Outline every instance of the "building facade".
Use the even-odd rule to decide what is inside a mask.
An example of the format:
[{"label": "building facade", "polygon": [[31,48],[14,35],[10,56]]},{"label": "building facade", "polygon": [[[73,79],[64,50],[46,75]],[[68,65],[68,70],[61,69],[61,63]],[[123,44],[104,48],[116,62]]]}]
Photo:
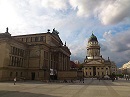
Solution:
[{"label": "building facade", "polygon": [[22,78],[30,80],[43,80],[56,79],[60,79],[64,73],[65,72],[70,72],[70,57],[71,53],[69,49],[66,45],[66,42],[64,45],[59,36],[59,32],[54,29],[53,30],[51,33],[49,29],[47,33],[31,34],[27,35],[11,36],[12,35],[8,32],[8,28],[7,28],[5,33],[1,33],[0,36],[0,56],[1,54],[0,61],[0,81],[9,80],[13,80],[14,77],[17,77],[17,79],[21,79]]},{"label": "building facade", "polygon": [[108,60],[105,60],[102,56],[101,54],[100,56],[100,46],[96,36],[92,33],[92,34],[88,41],[87,50],[87,55],[84,61],[83,65],[84,69],[83,67],[84,75],[86,77],[102,77],[106,75],[111,75],[112,73],[116,73],[116,69],[114,72],[113,69],[114,68],[116,68],[116,65],[112,62],[110,60],[108,56]]},{"label": "building facade", "polygon": [[121,72],[124,76],[127,75],[129,75],[130,77],[130,61],[122,65],[121,69],[120,67]]}]

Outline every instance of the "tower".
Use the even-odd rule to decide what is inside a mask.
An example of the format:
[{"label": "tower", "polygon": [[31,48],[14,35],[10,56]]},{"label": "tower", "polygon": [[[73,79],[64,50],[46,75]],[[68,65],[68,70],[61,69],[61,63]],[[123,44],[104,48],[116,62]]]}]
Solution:
[{"label": "tower", "polygon": [[92,34],[89,39],[88,41],[87,50],[87,54],[86,59],[85,59],[83,64],[84,70],[84,76],[87,77],[105,77],[109,78],[108,74],[109,75],[111,75],[111,70],[112,64],[109,58],[107,59],[109,60],[105,60],[100,54],[100,46],[96,36],[92,33]]},{"label": "tower", "polygon": [[100,59],[100,46],[98,42],[97,38],[92,32],[92,34],[89,39],[88,41],[87,50],[87,56],[88,54],[87,58],[90,59]]}]

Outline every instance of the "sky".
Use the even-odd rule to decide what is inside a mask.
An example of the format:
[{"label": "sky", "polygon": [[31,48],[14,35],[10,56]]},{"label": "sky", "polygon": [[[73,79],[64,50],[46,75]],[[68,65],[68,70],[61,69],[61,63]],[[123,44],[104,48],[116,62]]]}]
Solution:
[{"label": "sky", "polygon": [[87,55],[87,51],[86,49],[89,37],[91,36],[92,32],[97,36],[99,43],[101,47],[101,55],[106,59],[109,57],[111,61],[114,61],[118,67],[120,67],[125,63],[127,63],[130,59],[130,0],[0,0],[0,33],[4,33],[6,29],[6,27],[9,27],[9,32],[13,35],[11,36],[18,35],[30,34],[39,33],[46,33],[48,28],[52,31],[53,27],[54,28],[59,32],[59,35],[64,44],[66,40],[67,45],[69,48],[71,52],[71,61],[78,60],[82,63]]}]

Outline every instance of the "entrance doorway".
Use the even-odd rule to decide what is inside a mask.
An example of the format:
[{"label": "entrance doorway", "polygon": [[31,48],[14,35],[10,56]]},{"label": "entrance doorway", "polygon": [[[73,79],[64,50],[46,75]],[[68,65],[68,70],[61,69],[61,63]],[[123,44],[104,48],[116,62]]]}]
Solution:
[{"label": "entrance doorway", "polygon": [[94,65],[93,70],[93,76],[96,76],[96,67]]},{"label": "entrance doorway", "polygon": [[35,72],[32,72],[31,74],[32,78],[30,79],[34,80],[35,78]]}]

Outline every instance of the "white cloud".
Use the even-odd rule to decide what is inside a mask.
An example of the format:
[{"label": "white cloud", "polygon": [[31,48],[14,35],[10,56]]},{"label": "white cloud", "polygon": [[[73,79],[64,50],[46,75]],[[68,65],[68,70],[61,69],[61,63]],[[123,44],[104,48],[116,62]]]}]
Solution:
[{"label": "white cloud", "polygon": [[70,0],[70,5],[75,9],[77,9],[77,15],[79,16],[83,16],[87,17],[93,14],[96,9],[97,6],[98,8],[98,6],[102,0],[96,0],[98,1],[92,0]]},{"label": "white cloud", "polygon": [[115,24],[124,20],[127,18],[130,18],[130,0],[116,0],[115,2],[110,4],[103,9],[100,14],[100,18],[103,24],[107,25],[108,24]]},{"label": "white cloud", "polygon": [[77,15],[80,16],[86,17],[90,16],[94,16],[98,18],[104,25],[115,24],[120,22],[128,18],[130,18],[130,0],[70,0],[70,4],[73,8],[77,10]]},{"label": "white cloud", "polygon": [[42,0],[41,2],[42,6],[46,8],[50,8],[58,10],[63,10],[67,9],[67,0]]},{"label": "white cloud", "polygon": [[[6,26],[11,25],[9,26],[14,27],[18,24],[19,24],[19,20],[21,23],[21,21],[14,9],[14,8],[10,1],[4,0],[0,2],[0,20],[1,26],[5,26],[8,25]],[[11,3],[8,3],[9,2]]]}]

